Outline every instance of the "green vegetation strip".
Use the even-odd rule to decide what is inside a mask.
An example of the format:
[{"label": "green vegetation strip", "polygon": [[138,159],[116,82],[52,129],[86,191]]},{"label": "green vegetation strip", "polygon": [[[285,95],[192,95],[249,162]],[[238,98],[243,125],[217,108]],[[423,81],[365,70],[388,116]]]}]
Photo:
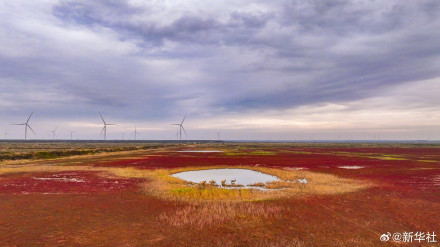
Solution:
[{"label": "green vegetation strip", "polygon": [[56,158],[63,157],[78,155],[87,155],[100,153],[107,152],[113,152],[126,151],[141,150],[154,149],[159,147],[157,146],[142,146],[138,147],[122,147],[108,148],[96,149],[78,150],[56,151],[42,151],[26,153],[6,153],[0,154],[0,161],[9,160],[35,159],[52,159]]}]

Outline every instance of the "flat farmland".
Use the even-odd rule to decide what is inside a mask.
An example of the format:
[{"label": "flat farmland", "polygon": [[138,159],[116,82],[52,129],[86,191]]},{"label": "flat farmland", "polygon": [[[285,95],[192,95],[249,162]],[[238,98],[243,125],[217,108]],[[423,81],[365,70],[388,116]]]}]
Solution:
[{"label": "flat farmland", "polygon": [[[269,143],[206,143],[130,144],[86,143],[76,144],[64,143],[63,150],[70,151],[59,155],[56,144],[20,143],[6,143],[0,150],[10,158],[0,161],[0,246],[399,246],[404,241],[380,241],[382,234],[411,232],[440,233],[440,145],[395,144]],[[169,176],[175,172],[211,168],[244,168],[272,174],[282,179],[275,189],[260,190],[249,188],[230,189],[186,182]],[[438,246],[436,242],[413,240],[404,246]],[[76,150],[94,150],[107,149],[102,152],[77,153]],[[21,155],[47,151],[47,156]],[[305,178],[308,182],[300,184],[291,181]]]}]

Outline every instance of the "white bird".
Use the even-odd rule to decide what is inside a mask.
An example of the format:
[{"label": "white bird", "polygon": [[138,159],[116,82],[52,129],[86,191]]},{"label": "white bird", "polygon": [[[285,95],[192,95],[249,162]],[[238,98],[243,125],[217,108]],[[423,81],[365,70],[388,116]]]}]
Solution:
[{"label": "white bird", "polygon": [[305,178],[303,179],[298,179],[299,184],[300,183],[304,183],[304,184],[308,183],[307,179]]}]

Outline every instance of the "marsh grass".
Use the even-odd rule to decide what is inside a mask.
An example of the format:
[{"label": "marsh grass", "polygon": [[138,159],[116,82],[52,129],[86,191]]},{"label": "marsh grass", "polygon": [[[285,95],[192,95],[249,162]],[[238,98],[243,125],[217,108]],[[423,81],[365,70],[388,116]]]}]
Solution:
[{"label": "marsh grass", "polygon": [[81,171],[98,171],[103,170],[98,168],[87,166],[56,166],[40,165],[36,165],[34,166],[27,166],[5,167],[0,167],[0,175],[6,174],[21,173],[28,173],[49,172],[53,172],[72,171],[76,170]]},{"label": "marsh grass", "polygon": [[382,160],[409,160],[406,158],[404,158],[398,155],[379,155],[381,156],[373,157],[371,158],[376,158]]},{"label": "marsh grass", "polygon": [[223,154],[227,156],[233,156],[250,155],[276,155],[276,153],[271,151],[266,151],[258,150],[247,152],[245,152],[241,150],[237,150],[233,151],[225,151]]},{"label": "marsh grass", "polygon": [[250,186],[255,187],[264,187],[267,185],[264,183],[259,182],[261,183],[255,183],[250,185]]},{"label": "marsh grass", "polygon": [[440,161],[434,160],[416,160],[419,162],[432,162],[433,163],[438,162]]},{"label": "marsh grass", "polygon": [[235,202],[218,202],[214,203],[204,202],[200,202],[183,206],[181,209],[173,211],[164,212],[158,216],[158,220],[163,224],[165,228],[171,227],[200,230],[209,227],[214,227],[233,222],[238,223],[245,221],[249,222],[264,220],[272,220],[281,217],[286,212],[290,210],[290,208],[277,205],[269,205],[262,203],[257,203],[243,202],[239,203]]},{"label": "marsh grass", "polygon": [[[138,169],[131,167],[120,168],[108,167],[37,165],[31,166],[4,167],[0,168],[0,174],[17,173],[50,172],[71,171],[75,170],[82,171],[90,171],[101,172],[101,176],[111,176],[131,178],[139,178],[145,181],[142,186],[142,192],[151,195],[164,199],[179,201],[248,201],[270,200],[276,198],[306,196],[311,195],[334,194],[353,192],[369,187],[370,185],[364,182],[355,180],[340,178],[334,175],[313,172],[300,170],[286,169],[279,169],[263,167],[247,166],[238,166],[233,168],[253,170],[279,177],[280,181],[276,181],[270,182],[265,185],[259,184],[260,188],[265,188],[268,190],[263,190],[248,188],[223,188],[211,185],[204,185],[187,182],[170,175],[180,172],[194,170],[231,168],[227,166],[189,167],[169,169]],[[301,178],[307,178],[308,184],[302,184],[294,181]]]},{"label": "marsh grass", "polygon": [[25,160],[46,160],[77,156],[87,156],[100,154],[149,150],[159,150],[163,148],[175,146],[173,144],[159,143],[113,143],[109,142],[97,143],[71,142],[61,142],[0,142],[0,161],[5,162]]},{"label": "marsh grass", "polygon": [[360,153],[350,152],[336,151],[338,152],[320,153],[323,154],[333,154],[341,156],[352,157],[360,157],[373,159],[386,160],[408,160],[408,158],[403,155],[391,154],[370,153]]},{"label": "marsh grass", "polygon": [[[268,200],[276,198],[289,197],[295,197],[304,195],[323,194],[335,194],[352,192],[372,186],[362,181],[340,178],[334,175],[313,172],[300,170],[286,169],[279,169],[263,167],[247,166],[237,166],[233,168],[248,169],[272,175],[277,177],[281,180],[257,185],[269,190],[263,190],[248,188],[238,188],[234,189],[217,187],[208,184],[202,185],[188,182],[171,176],[172,174],[185,171],[228,168],[228,166],[207,166],[205,167],[189,167],[169,169],[143,170],[132,168],[105,168],[106,171],[115,175],[123,177],[144,178],[147,182],[144,183],[143,188],[144,193],[150,194],[165,199],[181,201],[249,201]],[[305,178],[309,181],[306,185],[294,181],[301,178]]]}]

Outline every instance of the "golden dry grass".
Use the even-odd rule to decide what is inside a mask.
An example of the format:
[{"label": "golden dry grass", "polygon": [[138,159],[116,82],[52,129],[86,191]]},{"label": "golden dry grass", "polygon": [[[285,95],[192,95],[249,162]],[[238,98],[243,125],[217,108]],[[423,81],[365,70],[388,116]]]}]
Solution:
[{"label": "golden dry grass", "polygon": [[[238,166],[233,168],[250,169],[279,177],[281,181],[271,182],[266,185],[267,190],[262,190],[246,188],[233,189],[221,188],[216,186],[195,184],[186,182],[185,181],[171,176],[172,174],[185,171],[210,169],[231,168],[227,166],[210,166],[208,167],[190,167],[169,169],[141,170],[133,168],[105,168],[106,171],[118,176],[125,177],[143,178],[147,180],[143,187],[144,192],[158,197],[172,200],[195,201],[241,201],[264,200],[285,197],[322,194],[335,194],[352,192],[366,188],[372,185],[364,182],[350,179],[341,178],[334,175],[313,172],[300,170],[267,168],[266,167]],[[294,181],[300,178],[307,178],[308,184],[302,184]]]},{"label": "golden dry grass", "polygon": [[[51,172],[70,171],[74,170],[104,172],[118,177],[137,178],[146,179],[143,188],[144,192],[164,199],[191,201],[240,201],[263,200],[285,197],[318,194],[334,194],[352,192],[368,187],[368,184],[358,181],[340,178],[334,175],[318,173],[300,170],[267,168],[263,167],[240,166],[233,168],[250,169],[279,177],[280,181],[271,182],[266,185],[267,190],[262,190],[246,188],[230,189],[217,187],[217,186],[193,184],[171,176],[174,173],[193,170],[227,168],[227,166],[197,167],[190,167],[170,169],[157,169],[153,170],[139,169],[129,167],[125,168],[78,166],[60,166],[36,165],[33,166],[4,167],[0,168],[0,174],[15,173]],[[308,184],[302,184],[294,181],[300,178],[307,178]]]},{"label": "golden dry grass", "polygon": [[[334,175],[301,170],[290,169],[288,168],[280,169],[261,167],[252,167],[251,169],[276,176],[282,180],[273,182],[267,184],[266,188],[271,189],[283,189],[290,194],[335,194],[353,192],[371,186],[371,184],[367,184],[366,182],[350,179],[341,178]],[[297,182],[293,183],[288,181],[296,181],[303,178],[307,178],[308,184],[302,184]]]},{"label": "golden dry grass", "polygon": [[[312,195],[333,194],[345,193],[357,191],[372,186],[364,182],[341,178],[334,175],[313,172],[301,170],[246,166],[238,166],[233,168],[249,169],[269,174],[280,178],[280,181],[271,182],[265,185],[266,190],[262,190],[247,188],[228,189],[210,185],[204,185],[189,183],[185,181],[171,176],[172,174],[185,171],[209,169],[231,168],[227,166],[193,167],[189,167],[169,169],[159,169],[151,170],[128,167],[124,168],[80,166],[46,165],[29,165],[27,166],[5,167],[0,167],[0,174],[15,173],[51,172],[70,171],[77,170],[102,172],[105,174],[120,177],[144,179],[143,192],[164,199],[182,201],[250,201],[267,200],[285,197],[292,197]],[[309,183],[305,184],[296,182],[301,178],[306,178]]]},{"label": "golden dry grass", "polygon": [[291,209],[287,207],[274,205],[267,205],[260,203],[256,203],[244,202],[240,203],[230,202],[218,202],[214,203],[193,203],[185,206],[181,209],[162,213],[158,216],[158,220],[167,227],[171,226],[179,228],[192,228],[198,230],[208,227],[212,227],[233,221],[253,221],[274,219],[283,215],[283,213]]},{"label": "golden dry grass", "polygon": [[51,172],[70,171],[76,170],[87,171],[99,171],[99,168],[92,167],[88,166],[60,166],[38,165],[31,165],[33,166],[27,165],[29,166],[4,167],[0,167],[0,175],[4,174],[19,173],[25,173],[46,172]]},{"label": "golden dry grass", "polygon": [[225,237],[216,239],[213,243],[204,246],[265,246],[302,247],[306,246],[303,242],[297,239],[293,236],[280,234],[271,239],[264,237],[267,235],[259,235],[258,230],[253,233],[243,233],[252,229],[261,229],[267,227],[266,222],[273,222],[282,221],[285,216],[291,214],[295,209],[289,206],[276,204],[271,202],[225,202],[217,201],[215,202],[192,202],[181,206],[176,210],[167,210],[158,215],[156,219],[160,224],[160,230],[165,233],[169,233],[171,229],[174,232],[190,231],[195,232],[202,232],[211,231],[216,232],[221,231],[223,235],[233,230],[243,232],[242,242],[238,243],[236,238],[232,237]]}]

